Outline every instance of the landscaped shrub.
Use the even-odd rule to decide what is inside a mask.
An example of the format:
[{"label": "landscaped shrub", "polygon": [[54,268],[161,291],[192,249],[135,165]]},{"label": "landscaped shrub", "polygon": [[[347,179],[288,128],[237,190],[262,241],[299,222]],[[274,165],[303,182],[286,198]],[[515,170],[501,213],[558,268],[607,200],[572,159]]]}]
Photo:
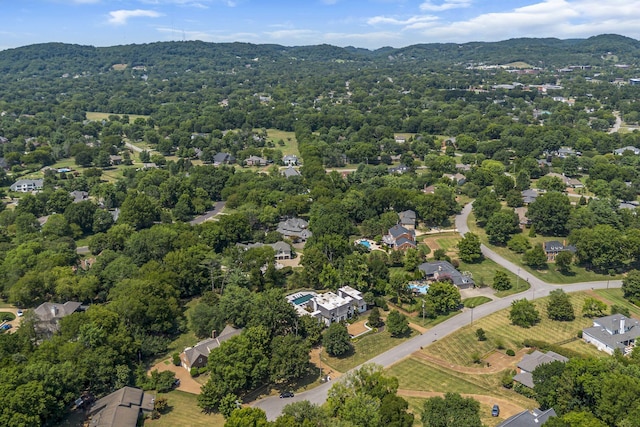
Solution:
[{"label": "landscaped shrub", "polygon": [[197,367],[193,367],[192,369],[191,367],[190,373],[192,377],[197,377],[200,373],[198,368]]},{"label": "landscaped shrub", "polygon": [[172,354],[172,361],[175,366],[180,366],[181,364],[180,358],[178,353],[177,352]]},{"label": "landscaped shrub", "polygon": [[473,352],[471,355],[472,361],[477,364],[481,363],[481,357],[479,353],[477,352]]},{"label": "landscaped shrub", "polygon": [[386,300],[382,297],[376,297],[375,300],[375,304],[378,308],[379,307],[385,311],[388,311],[389,309]]},{"label": "landscaped shrub", "polygon": [[0,321],[13,321],[16,317],[13,313],[9,312],[0,312]]},{"label": "landscaped shrub", "polygon": [[577,337],[580,339],[582,339],[583,335],[583,333],[581,329],[579,332],[578,330]]},{"label": "landscaped shrub", "polygon": [[505,348],[504,342],[502,338],[496,338],[495,341],[495,345],[497,349],[502,350]]},{"label": "landscaped shrub", "polygon": [[515,356],[515,351],[511,349],[507,349],[506,352],[507,355],[512,357]]},{"label": "landscaped shrub", "polygon": [[478,328],[475,332],[476,336],[478,339],[478,341],[486,341],[486,335],[485,331],[481,328]]},{"label": "landscaped shrub", "polygon": [[520,383],[515,383],[513,386],[513,390],[522,395],[528,398],[535,399],[536,395],[533,389],[528,388],[528,387],[523,385]]},{"label": "landscaped shrub", "polygon": [[514,374],[515,376],[515,371],[511,370],[509,370],[504,372],[502,377],[501,380],[502,386],[508,389],[512,389],[514,384],[513,380]]}]

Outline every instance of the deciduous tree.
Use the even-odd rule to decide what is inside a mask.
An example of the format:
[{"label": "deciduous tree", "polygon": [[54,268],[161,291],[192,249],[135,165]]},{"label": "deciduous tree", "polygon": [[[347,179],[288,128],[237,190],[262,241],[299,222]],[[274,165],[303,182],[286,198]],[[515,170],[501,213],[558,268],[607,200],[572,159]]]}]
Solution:
[{"label": "deciduous tree", "polygon": [[525,328],[529,328],[539,322],[540,316],[534,304],[526,299],[512,301],[509,318],[514,325]]}]

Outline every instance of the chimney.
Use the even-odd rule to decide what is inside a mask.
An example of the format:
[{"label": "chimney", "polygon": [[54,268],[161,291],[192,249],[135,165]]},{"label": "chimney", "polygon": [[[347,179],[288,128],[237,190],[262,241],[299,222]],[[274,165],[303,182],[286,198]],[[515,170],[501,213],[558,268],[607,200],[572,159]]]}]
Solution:
[{"label": "chimney", "polygon": [[212,338],[216,338],[217,336],[217,332],[216,330],[212,330]]},{"label": "chimney", "polygon": [[562,245],[563,243],[563,247],[566,247],[566,240],[563,240]]},{"label": "chimney", "polygon": [[52,305],[50,310],[53,317],[57,316],[58,312],[58,307],[54,305]]},{"label": "chimney", "polygon": [[621,334],[625,333],[625,317],[622,317],[620,320],[620,326],[619,333]]}]

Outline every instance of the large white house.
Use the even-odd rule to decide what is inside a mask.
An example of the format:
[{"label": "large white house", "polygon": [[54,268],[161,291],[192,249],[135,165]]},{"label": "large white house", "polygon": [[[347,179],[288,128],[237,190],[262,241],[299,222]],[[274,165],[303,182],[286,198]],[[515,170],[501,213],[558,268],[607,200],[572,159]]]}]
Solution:
[{"label": "large white house", "polygon": [[345,321],[356,313],[361,313],[366,311],[367,307],[363,298],[361,292],[349,286],[338,288],[337,293],[331,292],[327,292],[319,294],[312,291],[303,291],[287,296],[287,301],[294,306],[299,316],[308,315],[316,318],[327,326],[335,322]]},{"label": "large white house", "polygon": [[20,179],[10,186],[11,191],[20,192],[30,192],[43,189],[43,179]]},{"label": "large white house", "polygon": [[587,342],[597,347],[599,351],[604,351],[609,354],[613,354],[615,349],[619,349],[625,355],[629,354],[635,346],[636,339],[640,336],[640,322],[635,319],[630,319],[620,314],[615,314],[606,317],[598,318],[593,320],[593,327],[583,329],[583,339]]}]

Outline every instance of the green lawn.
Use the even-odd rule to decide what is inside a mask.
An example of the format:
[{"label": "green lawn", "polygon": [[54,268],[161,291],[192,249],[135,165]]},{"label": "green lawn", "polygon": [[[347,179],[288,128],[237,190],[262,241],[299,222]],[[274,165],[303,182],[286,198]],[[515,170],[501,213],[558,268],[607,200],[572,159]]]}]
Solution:
[{"label": "green lawn", "polygon": [[[108,120],[109,116],[113,115],[117,115],[121,117],[125,114],[119,114],[99,112],[91,112],[87,111],[86,114],[87,120],[97,121],[98,120]],[[147,119],[151,116],[147,115],[128,114],[130,122],[131,124],[138,118],[142,118]]]},{"label": "green lawn", "polygon": [[[527,271],[539,278],[550,283],[564,284],[611,279],[621,279],[622,275],[612,276],[599,274],[589,271],[584,268],[573,265],[571,274],[563,274],[556,270],[554,264],[550,262],[548,270],[536,270],[522,264],[522,256],[513,252],[507,248],[496,246],[489,244],[486,234],[483,229],[476,225],[473,213],[471,213],[468,220],[468,224],[470,231],[478,235],[483,243],[504,258],[520,266]],[[563,240],[562,238],[538,236],[534,238],[530,238],[532,245],[552,240]]]},{"label": "green lawn", "polygon": [[[570,338],[576,337],[578,332],[584,328],[592,325],[591,319],[582,317],[581,312],[584,301],[588,296],[587,292],[569,294],[576,317],[575,321],[567,322],[561,322],[549,320],[546,315],[546,306],[547,298],[539,299],[534,302],[540,314],[541,320],[538,324],[530,328],[523,328],[512,325],[508,317],[509,309],[502,310],[484,318],[475,321],[473,325],[467,326],[425,348],[423,351],[431,355],[458,365],[473,366],[473,353],[485,355],[496,349],[498,342],[506,348],[517,350],[523,347],[522,343],[527,338],[557,343]],[[591,355],[602,355],[592,346],[572,346],[571,349],[584,349],[581,352]],[[482,342],[478,341],[474,331],[480,327],[486,332],[487,340]]]},{"label": "green lawn", "polygon": [[[292,154],[300,157],[297,140],[295,136],[295,132],[291,132],[283,131],[275,129],[267,129],[267,140],[271,141],[275,144],[275,148],[281,150],[284,155]],[[284,142],[285,146],[281,146],[277,143],[281,138]]]},{"label": "green lawn", "polygon": [[175,390],[165,394],[158,394],[157,397],[166,397],[170,408],[169,412],[162,415],[159,419],[155,420],[147,419],[143,425],[153,427],[172,427],[176,426],[187,427],[207,427],[217,425],[221,426],[224,425],[224,418],[219,414],[205,414],[197,405],[197,395]]},{"label": "green lawn", "polygon": [[[414,420],[413,427],[422,427],[421,416],[426,398],[408,397],[402,397],[409,403],[409,412],[414,414]],[[490,427],[494,427],[505,419],[501,417],[491,417],[491,406],[480,404],[480,415],[483,426]]]},{"label": "green lawn", "polygon": [[524,280],[518,279],[517,275],[516,275],[493,261],[485,258],[481,263],[468,263],[460,262],[459,271],[466,271],[470,272],[477,286],[491,286],[495,275],[496,271],[501,271],[507,274],[512,286],[511,289],[504,291],[498,291],[494,294],[498,297],[502,297],[524,291],[529,289],[529,284]]},{"label": "green lawn", "polygon": [[637,306],[631,303],[623,297],[623,291],[619,288],[611,289],[605,289],[595,290],[595,293],[599,295],[603,298],[607,300],[612,304],[620,305],[628,308],[631,314],[635,317],[640,318],[640,307]]},{"label": "green lawn", "polygon": [[462,302],[465,307],[474,307],[474,308],[485,303],[492,301],[492,299],[484,296],[477,296],[479,297],[475,297],[464,299]]},{"label": "green lawn", "polygon": [[418,333],[412,330],[410,336],[399,338],[394,338],[386,331],[381,332],[364,336],[358,339],[354,340],[353,345],[354,349],[352,353],[346,357],[332,357],[323,351],[322,356],[322,362],[339,372],[345,372],[388,350],[396,346],[410,338],[414,337]]}]

